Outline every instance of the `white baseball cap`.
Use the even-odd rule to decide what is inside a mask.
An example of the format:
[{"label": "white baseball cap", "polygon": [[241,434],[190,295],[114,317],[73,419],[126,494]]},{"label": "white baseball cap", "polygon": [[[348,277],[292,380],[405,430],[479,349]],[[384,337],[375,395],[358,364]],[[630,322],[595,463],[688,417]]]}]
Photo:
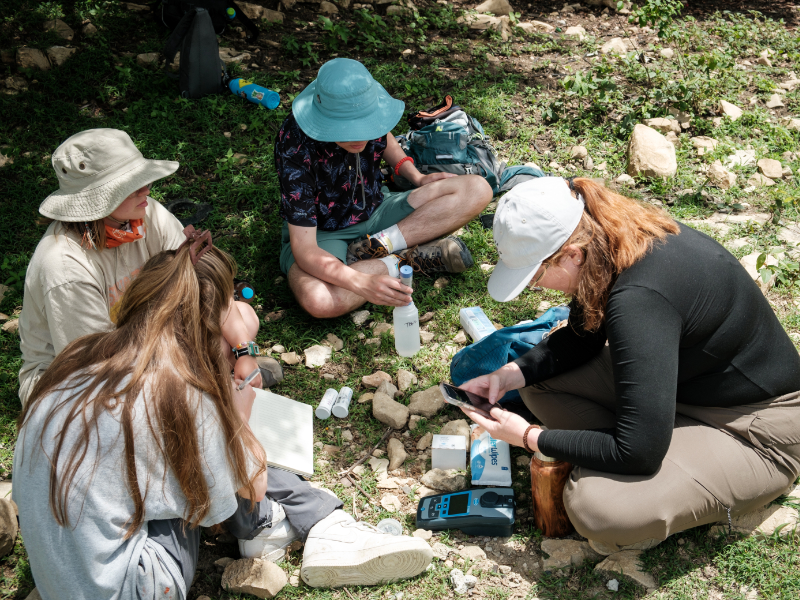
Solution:
[{"label": "white baseball cap", "polygon": [[560,249],[573,233],[578,225],[584,209],[584,203],[572,196],[567,182],[561,177],[541,177],[517,185],[500,200],[493,222],[493,234],[499,257],[488,283],[488,291],[495,300],[502,302],[510,301],[518,296],[536,273],[543,261]]}]

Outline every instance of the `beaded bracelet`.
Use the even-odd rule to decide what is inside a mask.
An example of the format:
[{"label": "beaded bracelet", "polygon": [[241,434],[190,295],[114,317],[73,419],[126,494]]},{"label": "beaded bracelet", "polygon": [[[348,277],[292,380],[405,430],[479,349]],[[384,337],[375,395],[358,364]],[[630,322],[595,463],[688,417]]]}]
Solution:
[{"label": "beaded bracelet", "polygon": [[414,164],[414,159],[411,157],[407,156],[399,160],[395,167],[394,172],[395,170],[395,175],[399,175],[399,170],[402,164],[407,161],[411,161],[412,164]]},{"label": "beaded bracelet", "polygon": [[541,428],[535,424],[530,424],[526,430],[523,436],[523,445],[526,451],[530,453],[536,452],[530,448],[528,444],[528,435],[530,431],[534,428]]}]

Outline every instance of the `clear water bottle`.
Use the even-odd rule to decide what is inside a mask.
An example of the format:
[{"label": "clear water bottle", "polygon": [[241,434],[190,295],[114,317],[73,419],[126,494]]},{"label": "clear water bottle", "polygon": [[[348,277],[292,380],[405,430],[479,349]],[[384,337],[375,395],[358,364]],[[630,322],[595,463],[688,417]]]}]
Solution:
[{"label": "clear water bottle", "polygon": [[[406,306],[396,307],[393,312],[394,333],[396,350],[400,356],[406,357],[410,357],[416,354],[420,348],[419,316],[419,312],[413,301]],[[412,287],[413,275],[413,269],[409,266],[404,266],[400,268],[400,278],[402,283],[408,287]]]}]

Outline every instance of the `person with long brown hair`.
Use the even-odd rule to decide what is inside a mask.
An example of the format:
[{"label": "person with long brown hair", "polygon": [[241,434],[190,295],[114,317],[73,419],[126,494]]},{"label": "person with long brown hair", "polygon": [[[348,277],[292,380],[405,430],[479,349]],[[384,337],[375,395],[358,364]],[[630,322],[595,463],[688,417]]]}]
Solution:
[{"label": "person with long brown hair", "polygon": [[571,296],[569,321],[523,356],[492,373],[464,383],[461,387],[495,403],[508,391],[518,389],[529,410],[546,426],[541,428],[496,405],[488,412],[464,411],[494,437],[575,465],[562,495],[567,513],[576,530],[600,553],[609,554],[629,545],[642,550],[676,532],[753,510],[773,500],[793,484],[800,471],[800,356],[759,288],[733,256],[712,238],[672,220],[663,210],[626,198],[588,179],[543,178],[521,184],[501,199],[494,221],[494,236],[500,258],[487,287],[496,301],[510,301],[531,285],[557,290]]},{"label": "person with long brown hair", "polygon": [[231,300],[236,269],[232,258],[203,239],[190,240],[176,251],[163,251],[150,259],[121,299],[116,330],[81,337],[67,346],[37,382],[18,420],[19,435],[15,453],[13,498],[19,507],[20,526],[37,588],[43,600],[62,598],[184,599],[194,578],[199,552],[199,527],[225,522],[229,531],[261,551],[260,557],[276,560],[278,555],[269,555],[298,537],[306,542],[302,572],[309,585],[371,584],[415,575],[426,568],[433,554],[425,541],[385,534],[359,523],[342,511],[342,501],[289,472],[267,467],[265,452],[248,425],[254,398],[254,389],[233,387],[221,327],[235,309]]}]

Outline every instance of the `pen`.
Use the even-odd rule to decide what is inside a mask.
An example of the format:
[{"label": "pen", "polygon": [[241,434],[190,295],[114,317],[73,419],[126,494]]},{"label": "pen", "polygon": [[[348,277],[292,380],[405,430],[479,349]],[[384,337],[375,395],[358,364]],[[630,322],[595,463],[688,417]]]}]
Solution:
[{"label": "pen", "polygon": [[250,373],[238,387],[237,390],[239,391],[243,390],[246,385],[250,383],[254,378],[260,374],[260,368],[257,367],[254,371]]}]

